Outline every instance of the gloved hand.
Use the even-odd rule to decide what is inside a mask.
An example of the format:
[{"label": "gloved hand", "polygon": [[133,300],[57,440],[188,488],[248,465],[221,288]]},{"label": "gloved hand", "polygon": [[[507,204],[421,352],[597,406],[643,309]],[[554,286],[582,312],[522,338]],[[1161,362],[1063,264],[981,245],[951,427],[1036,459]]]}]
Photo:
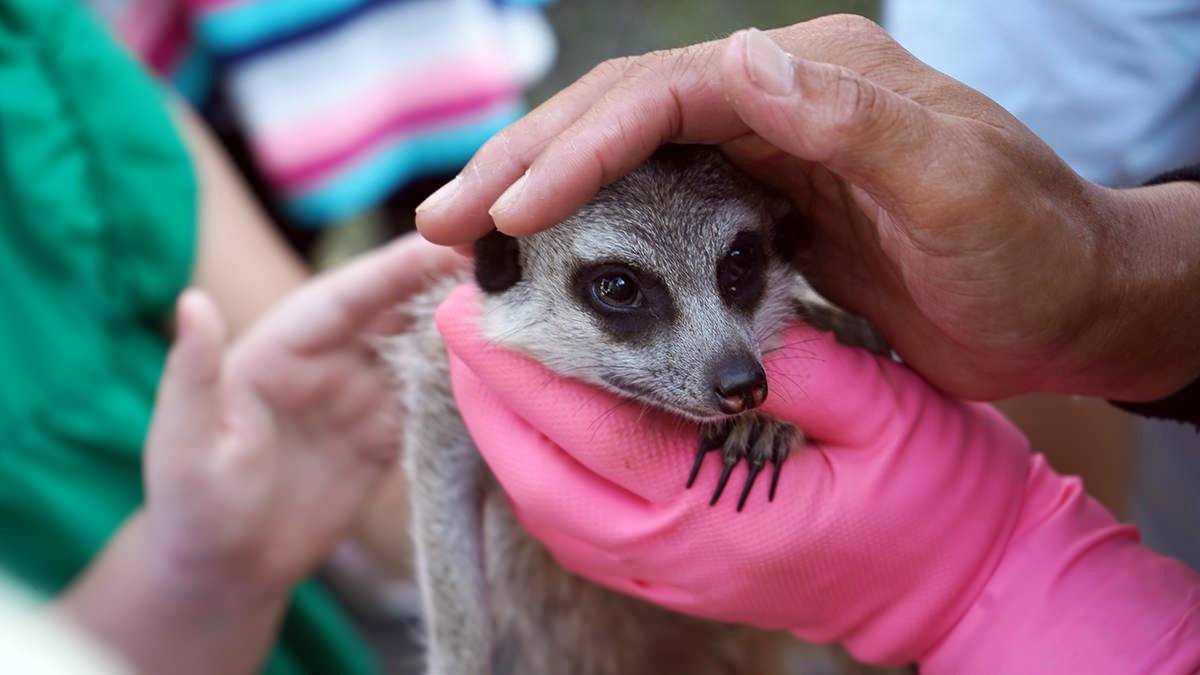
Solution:
[{"label": "gloved hand", "polygon": [[[485,459],[506,491],[521,522],[565,567],[600,584],[682,612],[717,620],[788,629],[806,640],[843,642],[860,660],[895,664],[929,658],[947,672],[968,672],[973,662],[980,672],[1045,672],[1037,653],[994,638],[1006,629],[989,622],[995,617],[1018,623],[1030,617],[1054,620],[1043,603],[1021,604],[1021,579],[1004,575],[1001,595],[990,586],[998,570],[1017,570],[1033,579],[1032,588],[1050,598],[1051,574],[1063,575],[1080,551],[1109,542],[1151,560],[1168,585],[1196,577],[1137,548],[1106,512],[1030,454],[1024,437],[991,408],[946,398],[900,365],[835,343],[831,336],[798,324],[782,339],[803,349],[778,351],[766,361],[770,394],[763,412],[797,425],[813,440],[785,462],[775,502],[768,503],[765,486],[753,493],[743,513],[730,500],[708,507],[720,462],[707,462],[694,490],[683,487],[698,441],[697,428],[666,415],[644,411],[588,386],[556,377],[529,360],[490,345],[479,335],[474,289],[458,288],[440,309],[437,322],[450,352],[453,383],[460,410]],[[1045,522],[1054,527],[1048,544],[1036,536]],[[962,659],[973,646],[993,660]],[[1117,662],[1086,662],[1104,672]],[[745,468],[738,467],[733,480],[745,479]],[[1153,644],[1137,644],[1153,658]]]}]

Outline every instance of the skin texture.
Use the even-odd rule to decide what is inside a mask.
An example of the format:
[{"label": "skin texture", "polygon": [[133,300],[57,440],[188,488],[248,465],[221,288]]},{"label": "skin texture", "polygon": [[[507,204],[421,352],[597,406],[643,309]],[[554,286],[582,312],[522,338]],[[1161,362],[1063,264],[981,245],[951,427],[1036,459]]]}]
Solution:
[{"label": "skin texture", "polygon": [[390,404],[391,378],[364,339],[398,301],[422,290],[430,279],[455,267],[460,261],[454,255],[411,236],[313,280],[292,293],[262,317],[230,348],[223,346],[227,325],[211,299],[201,291],[187,291],[178,303],[177,337],[170,353],[145,450],[146,503],[57,604],[60,609],[142,672],[249,673],[257,670],[273,640],[291,587],[314,568],[349,529],[375,485],[395,459],[396,418]]},{"label": "skin texture", "polygon": [[724,40],[605,63],[487,143],[458,177],[418,209],[417,224],[425,237],[442,244],[463,244],[494,227],[517,236],[548,228],[666,142],[716,144],[737,164],[785,195],[807,215],[807,256],[799,261],[816,289],[834,301],[871,319],[907,362],[948,393],[970,398],[994,399],[1031,391],[1071,392],[1124,400],[1150,400],[1170,394],[1200,375],[1200,352],[1189,337],[1200,330],[1200,312],[1178,307],[1200,280],[1200,232],[1189,226],[1200,203],[1200,187],[1179,184],[1125,191],[1106,190],[1077,176],[1041,141],[993,101],[920,63],[867,19],[837,15],[768,32],[742,31]]}]

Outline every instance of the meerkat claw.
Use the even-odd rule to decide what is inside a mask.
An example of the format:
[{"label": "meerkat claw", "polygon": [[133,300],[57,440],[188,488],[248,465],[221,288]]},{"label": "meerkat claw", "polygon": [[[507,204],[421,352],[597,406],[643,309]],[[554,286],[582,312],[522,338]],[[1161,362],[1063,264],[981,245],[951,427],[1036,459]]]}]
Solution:
[{"label": "meerkat claw", "polygon": [[695,460],[687,480],[685,488],[688,489],[692,488],[703,464],[704,459],[708,453],[717,448],[702,448],[695,454]]},{"label": "meerkat claw", "polygon": [[743,511],[750,493],[765,465],[770,461],[772,473],[769,490],[768,500],[773,501],[777,492],[781,468],[788,455],[790,445],[797,432],[790,426],[759,415],[737,417],[714,423],[704,425],[701,429],[699,444],[685,487],[691,488],[697,480],[705,459],[713,450],[722,450],[723,470],[708,505],[715,506],[725,489],[735,466],[744,459],[748,467],[748,475],[737,502],[737,512]]},{"label": "meerkat claw", "polygon": [[716,504],[724,490],[731,474],[738,461],[736,458],[726,459],[724,469],[721,475],[714,493],[709,504],[710,507]]},{"label": "meerkat claw", "polygon": [[773,502],[777,491],[781,469],[789,453],[788,441],[791,440],[786,438],[778,438],[770,459],[772,466],[772,476],[768,496],[768,501]]},{"label": "meerkat claw", "polygon": [[760,460],[749,463],[749,474],[745,483],[738,502],[736,510],[741,513],[754,483],[763,466],[763,462]]},{"label": "meerkat claw", "polygon": [[729,423],[719,423],[702,427],[698,450],[685,487],[689,489],[694,485],[703,464],[704,458],[711,452],[722,448],[728,436],[730,427]]}]

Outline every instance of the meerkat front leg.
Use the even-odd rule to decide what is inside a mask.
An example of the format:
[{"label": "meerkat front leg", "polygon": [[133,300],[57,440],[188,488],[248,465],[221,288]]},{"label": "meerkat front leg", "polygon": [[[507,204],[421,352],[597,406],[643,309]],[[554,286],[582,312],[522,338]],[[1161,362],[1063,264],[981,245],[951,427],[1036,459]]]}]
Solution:
[{"label": "meerkat front leg", "polygon": [[724,467],[709,505],[715,505],[722,494],[734,467],[744,459],[749,467],[749,474],[738,499],[737,511],[741,512],[758,475],[767,463],[772,464],[772,474],[768,496],[769,501],[773,501],[776,494],[781,467],[789,454],[794,443],[803,442],[803,435],[792,425],[759,414],[751,413],[702,425],[699,448],[686,487],[691,488],[697,478],[704,459],[710,452],[720,450]]},{"label": "meerkat front leg", "polygon": [[[432,675],[487,675],[492,651],[491,616],[487,608],[486,587],[481,546],[481,512],[485,466],[450,400],[418,402],[409,412],[405,456],[412,507],[412,532],[415,543],[417,575],[423,594],[424,621],[427,635],[426,672]],[[430,392],[431,399],[444,395]]]}]

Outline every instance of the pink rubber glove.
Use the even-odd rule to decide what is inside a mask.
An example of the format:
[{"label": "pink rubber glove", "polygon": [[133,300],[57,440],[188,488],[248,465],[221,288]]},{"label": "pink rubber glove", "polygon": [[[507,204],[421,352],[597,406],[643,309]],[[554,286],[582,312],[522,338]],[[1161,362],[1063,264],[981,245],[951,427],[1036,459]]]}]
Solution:
[{"label": "pink rubber glove", "polygon": [[[556,377],[530,360],[488,345],[477,331],[476,290],[460,287],[438,311],[438,324],[449,348],[456,397],[468,426],[524,525],[569,569],[600,584],[676,610],[712,619],[788,629],[807,641],[844,643],[860,660],[877,663],[921,662],[926,673],[1191,673],[1200,663],[1199,577],[1184,566],[1139,548],[1133,530],[1120,526],[1072,480],[1054,474],[1014,428],[990,407],[947,399],[900,365],[836,344],[829,335],[798,325],[783,340],[803,347],[766,362],[770,393],[764,412],[797,425],[814,440],[785,462],[775,502],[768,503],[765,489],[754,489],[742,514],[731,500],[707,506],[721,463],[707,461],[694,490],[683,488],[698,442],[698,431],[669,416],[642,411],[592,387]],[[745,479],[744,464],[735,471],[733,486]]]}]

